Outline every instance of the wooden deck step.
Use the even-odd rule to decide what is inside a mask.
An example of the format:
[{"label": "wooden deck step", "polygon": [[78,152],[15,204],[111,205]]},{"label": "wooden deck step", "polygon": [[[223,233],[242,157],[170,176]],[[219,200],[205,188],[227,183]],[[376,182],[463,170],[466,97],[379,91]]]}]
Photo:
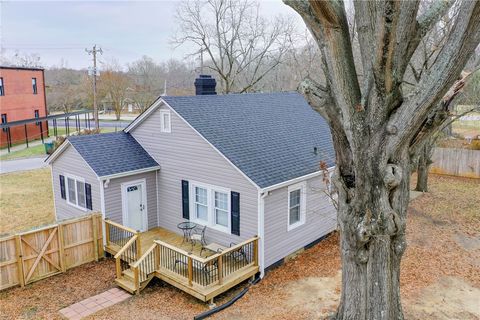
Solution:
[{"label": "wooden deck step", "polygon": [[119,278],[115,279],[116,284],[130,293],[133,294],[135,293],[135,287],[134,282],[125,277],[121,277],[123,278]]}]

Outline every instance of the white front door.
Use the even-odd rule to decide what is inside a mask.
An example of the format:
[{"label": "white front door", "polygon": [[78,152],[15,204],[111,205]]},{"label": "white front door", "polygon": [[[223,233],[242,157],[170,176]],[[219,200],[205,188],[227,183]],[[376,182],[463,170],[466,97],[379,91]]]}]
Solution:
[{"label": "white front door", "polygon": [[145,181],[138,181],[136,182],[122,184],[123,217],[123,224],[130,228],[140,231],[147,231],[147,219],[146,196],[146,192]]}]

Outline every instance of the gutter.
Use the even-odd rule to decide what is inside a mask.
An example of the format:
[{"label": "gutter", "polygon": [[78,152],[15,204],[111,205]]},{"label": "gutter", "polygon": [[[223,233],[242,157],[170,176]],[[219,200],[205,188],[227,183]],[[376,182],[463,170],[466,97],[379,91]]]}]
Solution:
[{"label": "gutter", "polygon": [[[292,179],[275,184],[261,189],[260,192],[266,192],[271,191],[290,185],[315,177],[319,176],[323,174],[323,171],[319,170],[309,174]],[[335,166],[332,166],[327,169],[330,174],[335,168]]]}]

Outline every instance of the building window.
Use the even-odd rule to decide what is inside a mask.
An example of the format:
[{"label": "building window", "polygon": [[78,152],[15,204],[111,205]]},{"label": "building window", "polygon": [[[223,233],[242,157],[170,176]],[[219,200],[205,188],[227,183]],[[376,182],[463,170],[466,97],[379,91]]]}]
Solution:
[{"label": "building window", "polygon": [[231,218],[230,211],[230,190],[219,187],[201,184],[193,182],[191,184],[191,201],[193,208],[194,216],[192,220],[202,225],[206,225],[212,228],[225,232],[230,233]]},{"label": "building window", "polygon": [[32,84],[33,94],[37,94],[37,82],[36,78],[32,78]]},{"label": "building window", "polygon": [[[39,118],[39,110],[34,110],[34,116],[35,118]],[[38,121],[37,120],[36,125],[40,125],[40,121]]]},{"label": "building window", "polygon": [[195,215],[196,219],[201,220],[208,222],[208,193],[207,189],[199,187],[195,187]]},{"label": "building window", "polygon": [[214,191],[214,200],[215,220],[215,224],[223,226],[227,228],[228,228],[228,216],[229,218],[228,209],[228,194],[226,193],[221,192],[217,191]]},{"label": "building window", "polygon": [[67,202],[71,205],[79,208],[86,211],[86,200],[85,187],[85,183],[84,179],[72,176],[67,176]]},{"label": "building window", "polygon": [[160,114],[161,120],[160,118],[161,126],[161,132],[170,133],[171,131],[171,118],[170,111],[168,110],[162,110],[161,109]]},{"label": "building window", "polygon": [[[7,114],[3,113],[5,114],[1,114],[1,123],[3,124],[7,123]],[[8,130],[8,128],[3,128],[3,130],[2,128],[3,132],[7,132]]]},{"label": "building window", "polygon": [[306,184],[307,183],[304,182],[294,185],[288,187],[288,231],[304,224],[306,219]]},{"label": "building window", "polygon": [[4,87],[3,78],[0,77],[0,96],[4,96],[5,94]]}]

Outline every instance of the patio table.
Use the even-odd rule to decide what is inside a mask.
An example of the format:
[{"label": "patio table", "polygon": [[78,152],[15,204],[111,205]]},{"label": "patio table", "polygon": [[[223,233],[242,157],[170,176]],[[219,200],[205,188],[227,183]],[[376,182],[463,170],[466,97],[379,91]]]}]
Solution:
[{"label": "patio table", "polygon": [[196,228],[198,224],[188,221],[185,222],[182,222],[177,225],[177,227],[183,231],[183,238],[182,243],[186,242],[185,241],[189,242],[192,230]]}]

